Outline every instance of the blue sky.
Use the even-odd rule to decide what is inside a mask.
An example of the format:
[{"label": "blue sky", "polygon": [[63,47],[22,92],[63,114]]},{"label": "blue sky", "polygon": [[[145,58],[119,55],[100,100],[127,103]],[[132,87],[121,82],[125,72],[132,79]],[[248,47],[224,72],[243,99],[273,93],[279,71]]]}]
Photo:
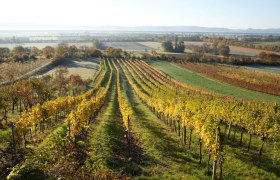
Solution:
[{"label": "blue sky", "polygon": [[23,0],[6,0],[1,2],[0,19],[0,23],[22,23],[59,25],[88,26],[102,26],[106,25],[121,26],[137,26],[152,25],[156,26],[161,25],[171,26],[176,25],[207,26],[205,27],[222,27],[238,29],[239,28],[280,28],[280,0]]}]

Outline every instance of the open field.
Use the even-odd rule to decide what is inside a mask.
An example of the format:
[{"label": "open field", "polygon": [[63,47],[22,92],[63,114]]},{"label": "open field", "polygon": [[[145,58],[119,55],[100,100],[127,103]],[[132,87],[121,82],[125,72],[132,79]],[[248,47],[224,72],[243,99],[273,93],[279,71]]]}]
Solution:
[{"label": "open field", "polygon": [[261,52],[274,53],[280,55],[280,53],[279,52],[275,52],[263,50],[258,49],[248,48],[236,46],[230,46],[230,48],[231,54],[244,55],[252,56],[256,56],[260,54]]},{"label": "open field", "polygon": [[159,42],[138,42],[138,43],[143,45],[154,49],[154,50],[161,51],[161,43]]},{"label": "open field", "polygon": [[260,44],[273,45],[280,45],[280,42],[254,42],[254,44]]},{"label": "open field", "polygon": [[[161,43],[159,42],[139,42],[139,43],[154,49],[155,50],[159,52],[163,52],[162,48],[161,47]],[[185,45],[189,44],[198,45],[199,45],[199,46],[203,44],[203,42],[188,41],[184,41]],[[186,52],[191,52],[190,50],[186,49]]]},{"label": "open field", "polygon": [[[162,48],[161,47],[161,43],[159,42],[139,42],[139,43],[144,45],[150,48],[154,48],[152,49],[155,50],[158,52],[166,54],[171,54],[173,53],[164,52]],[[187,49],[186,48],[185,52],[189,53],[193,52],[191,50]],[[197,43],[201,44],[198,42],[190,42],[193,43]],[[189,43],[185,41],[185,45],[187,43]]]},{"label": "open field", "polygon": [[280,74],[280,66],[275,66],[259,65],[246,65],[242,66],[238,66],[238,67],[242,67],[258,71],[271,73]]},{"label": "open field", "polygon": [[[160,52],[162,51],[160,42],[104,42],[105,46],[109,47],[120,48],[126,51],[148,51],[155,50]],[[247,48],[235,46],[230,46],[231,52],[231,54],[241,55],[254,56],[258,55],[261,52],[268,52],[273,53],[270,51],[261,50],[257,49]],[[36,47],[40,49],[44,48],[46,46],[51,46],[55,47],[60,43],[22,43],[18,44],[10,43],[0,43],[0,47],[7,47],[11,49],[15,47],[20,45],[26,47]],[[68,43],[68,45],[76,45],[77,47],[84,46],[92,46],[92,42],[87,42],[83,43]],[[190,44],[201,46],[205,42],[185,41],[185,45]],[[186,50],[186,52],[192,52],[187,50]],[[275,52],[277,53],[275,54],[280,54],[280,53]]]},{"label": "open field", "polygon": [[81,76],[83,80],[84,79],[87,79],[92,78],[98,69],[98,65],[99,67],[97,60],[93,58],[84,59],[76,58],[72,58],[64,60],[63,64],[60,65],[44,73],[43,75],[51,75],[55,73],[56,68],[60,66],[67,67],[69,72],[68,75],[75,75],[77,74]]},{"label": "open field", "polygon": [[154,50],[154,48],[153,47],[149,47],[140,43],[136,42],[107,42],[106,41],[105,46],[110,47],[116,48],[120,48],[126,51],[144,51],[148,50],[146,51]]},{"label": "open field", "polygon": [[[237,46],[230,46],[230,53],[233,54],[238,55],[255,56],[259,55],[259,53],[264,52],[266,52],[280,54],[280,53],[268,51],[256,49],[250,48],[241,47]],[[156,49],[154,50],[162,51],[161,48],[161,43],[157,42],[138,42],[144,45]],[[202,46],[204,42],[188,41],[184,41],[185,45],[191,45]],[[192,52],[187,50],[186,48],[186,52]]]},{"label": "open field", "polygon": [[184,41],[185,46],[186,45],[190,44],[191,45],[201,46],[206,42],[198,41]]},{"label": "open field", "polygon": [[[265,52],[270,53],[280,54],[280,53],[269,51],[257,49],[241,47],[237,46],[229,46],[230,48],[230,53],[233,54],[238,55],[255,56],[259,55],[261,52]],[[204,42],[197,42],[189,41],[185,41],[185,44],[190,44],[200,46],[202,46]]]},{"label": "open field", "polygon": [[209,91],[215,92],[226,96],[233,96],[239,98],[251,99],[263,101],[267,101],[280,103],[280,97],[275,96],[262,93],[241,88],[221,82],[210,78],[200,74],[183,68],[176,65],[175,64],[163,61],[149,61],[152,65],[158,68],[166,73],[182,82],[183,82],[195,87]]}]

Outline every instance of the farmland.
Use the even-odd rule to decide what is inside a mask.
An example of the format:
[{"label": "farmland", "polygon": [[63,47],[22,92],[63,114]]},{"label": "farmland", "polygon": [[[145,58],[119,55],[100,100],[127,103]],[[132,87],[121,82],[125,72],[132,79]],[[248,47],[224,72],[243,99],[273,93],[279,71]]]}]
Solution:
[{"label": "farmland", "polygon": [[[266,51],[257,49],[241,47],[239,46],[229,46],[230,48],[230,53],[234,55],[241,55],[252,56],[256,56],[260,54],[262,52],[267,52],[271,53],[271,51]],[[151,48],[154,48],[156,50],[161,51],[161,43],[157,42],[138,42],[140,43]],[[191,45],[202,46],[204,42],[186,41],[185,40],[185,45]],[[191,51],[187,51],[185,52],[189,52]],[[280,53],[275,53],[278,54]]]},{"label": "farmland", "polygon": [[[161,52],[162,52],[161,46],[161,42],[155,42],[149,41],[151,42],[105,42],[103,46],[108,47],[120,48],[126,51],[148,51],[155,50]],[[237,46],[229,46],[232,54],[238,55],[255,56],[259,55],[259,53],[264,52],[272,53],[270,52],[272,51],[266,51],[257,49],[241,47]],[[46,46],[50,46],[54,47],[58,45],[59,43],[4,43],[0,44],[0,47],[7,47],[11,49],[15,47],[20,45],[24,47],[36,47],[40,49],[44,48]],[[66,43],[69,45],[74,45],[78,47],[83,46],[91,46],[93,42],[85,42],[81,43]],[[187,41],[183,42],[187,45],[193,45],[202,46],[204,42]],[[185,51],[188,52],[192,52],[190,51]],[[278,54],[280,53],[275,53]]]},{"label": "farmland", "polygon": [[230,46],[231,52],[231,54],[243,55],[252,56],[256,56],[260,54],[262,52],[273,53],[280,54],[280,53],[268,51],[256,49],[250,48],[241,47],[237,46]]},{"label": "farmland", "polygon": [[228,96],[234,96],[240,98],[246,98],[264,101],[280,102],[280,98],[279,97],[266,94],[249,90],[230,85],[211,78],[204,76],[200,74],[183,68],[171,63],[160,61],[153,61],[150,63],[164,72],[177,79],[192,86],[213,92]]},{"label": "farmland", "polygon": [[[234,46],[230,45],[229,47],[230,49],[230,53],[236,55],[241,55],[252,56],[256,56],[260,54],[261,52],[274,53],[278,54],[280,53],[268,51],[257,49],[242,47],[238,46]],[[202,46],[204,42],[197,42],[185,41],[185,44],[195,45],[200,46]]]},{"label": "farmland", "polygon": [[266,73],[262,73],[258,71],[249,70],[244,68],[238,68],[233,66],[227,65],[214,64],[196,63],[189,63],[185,62],[187,63],[178,63],[177,65],[184,67],[191,70],[219,80],[227,83],[248,89],[249,89],[266,93],[274,95],[280,95],[280,86],[279,88],[280,82],[280,76],[278,75]]},{"label": "farmland", "polygon": [[257,1],[194,0],[152,1],[104,0],[88,1],[84,0],[78,1],[30,0],[26,1],[12,0],[1,2],[0,21],[0,180],[280,180],[280,21],[279,0]]},{"label": "farmland", "polygon": [[[21,159],[8,175],[9,178],[33,176],[39,178],[67,177],[87,179],[91,178],[122,179],[128,178],[139,179],[153,178],[194,179],[208,179],[216,174],[211,170],[214,163],[222,161],[216,153],[220,153],[225,159],[218,165],[223,171],[217,170],[219,175],[226,179],[246,178],[273,179],[279,179],[279,150],[274,151],[273,137],[277,139],[277,135],[272,134],[268,136],[264,148],[259,137],[263,131],[274,132],[274,118],[280,113],[275,105],[253,101],[245,101],[240,104],[240,100],[233,98],[225,98],[215,93],[200,90],[189,81],[185,80],[181,82],[166,76],[163,71],[180,80],[180,68],[165,62],[151,62],[157,69],[142,60],[91,59],[85,60],[74,59],[65,61],[65,66],[71,68],[73,64],[94,66],[90,70],[97,73],[92,73],[93,87],[87,91],[76,96],[61,97],[39,104],[28,110],[29,113],[17,118],[12,128],[18,129],[14,137],[18,140],[6,138],[0,141],[17,145],[12,153],[16,158],[19,154]],[[260,118],[265,118],[265,111],[263,107],[273,114],[268,114],[272,119],[267,123],[272,124],[251,134],[251,113],[260,112]],[[202,76],[188,74],[181,79],[196,77],[197,81],[202,81],[206,84],[210,80]],[[231,121],[233,116],[237,117],[242,116],[246,117],[241,128],[238,120]],[[242,109],[252,109],[243,111],[228,108],[237,105]],[[196,113],[196,108],[204,108],[204,113]],[[185,107],[189,109],[191,114],[180,110]],[[261,127],[261,121],[255,124],[255,128]],[[230,135],[229,121],[234,131]],[[214,141],[219,136],[227,139]],[[212,149],[221,145],[223,149]],[[224,121],[220,121],[220,117],[225,117]],[[212,108],[205,108],[206,103]],[[182,118],[177,120],[177,113]],[[208,112],[211,116],[203,116]],[[100,64],[97,71],[96,64]],[[8,129],[6,133],[13,133]],[[18,138],[24,135],[24,139]]]},{"label": "farmland", "polygon": [[278,66],[273,66],[257,65],[246,65],[244,66],[240,66],[242,67],[258,71],[272,73],[276,74],[280,74],[280,67]]},{"label": "farmland", "polygon": [[120,48],[127,51],[143,51],[154,50],[154,48],[153,47],[149,47],[145,45],[141,44],[143,43],[133,42],[106,42],[105,45],[107,47]]},{"label": "farmland", "polygon": [[[177,59],[188,55],[184,53],[163,52],[175,56],[177,60],[162,60],[158,57],[144,60],[137,56],[157,48],[154,42],[139,43],[131,42],[111,42],[109,50],[99,50],[93,47],[77,47],[69,45],[59,45],[52,49],[50,56],[44,51],[38,51],[37,57],[43,57],[43,60],[28,60],[16,62],[15,51],[4,58],[7,62],[22,65],[37,62],[36,66],[32,66],[24,72],[32,71],[43,62],[53,62],[45,71],[38,71],[36,77],[29,76],[1,87],[0,100],[1,119],[0,124],[0,162],[1,178],[16,179],[33,178],[44,179],[62,178],[85,179],[201,179],[234,179],[251,177],[255,179],[276,179],[280,177],[279,170],[279,130],[280,100],[278,95],[279,75],[239,68],[232,65],[189,63]],[[8,69],[6,61],[2,66],[3,70]],[[148,45],[153,46],[149,50]],[[125,54],[125,50],[131,51]]]},{"label": "farmland", "polygon": [[160,50],[161,48],[161,43],[159,42],[137,42],[143,45],[154,49],[155,50]]}]

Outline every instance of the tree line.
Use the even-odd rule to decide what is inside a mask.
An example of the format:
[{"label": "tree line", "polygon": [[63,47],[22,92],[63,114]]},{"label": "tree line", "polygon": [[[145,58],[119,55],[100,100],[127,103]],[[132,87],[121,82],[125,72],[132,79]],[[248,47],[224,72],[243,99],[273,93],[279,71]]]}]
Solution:
[{"label": "tree line", "polygon": [[193,51],[193,52],[200,53],[207,53],[217,55],[229,56],[230,54],[230,47],[224,44],[220,43],[216,43],[210,44],[205,43],[201,46],[193,45],[194,44],[187,45],[187,48]]},{"label": "tree line", "polygon": [[[93,46],[83,46],[77,47],[76,45],[60,44],[59,43],[56,47],[48,46],[43,47],[45,48],[39,49],[36,47],[30,47],[16,46],[11,50],[6,47],[0,47],[0,63],[7,62],[23,62],[31,60],[44,59],[49,59],[60,60],[65,58],[74,57],[86,58],[91,57],[102,57],[119,58],[124,57],[131,58],[135,59],[137,57],[131,53],[126,52],[119,48],[108,47],[106,48],[101,41],[94,41]],[[99,50],[104,49],[106,50]]]},{"label": "tree line", "polygon": [[45,46],[44,48],[40,49],[36,47],[28,47],[18,46],[14,47],[11,51],[9,48],[5,47],[0,48],[0,62],[22,62],[30,60],[43,59],[49,59],[51,58],[59,60],[68,57],[98,57],[102,55],[101,51],[96,48],[93,45],[92,47],[84,46],[78,47],[74,45],[60,44],[55,47],[49,46]]},{"label": "tree line", "polygon": [[184,41],[182,41],[182,40],[178,42],[178,36],[175,36],[174,41],[174,43],[170,40],[162,42],[162,45],[161,45],[163,49],[165,52],[169,52],[184,53],[185,49]]},{"label": "tree line", "polygon": [[280,64],[280,56],[276,54],[264,53],[259,53],[261,54],[257,57],[252,57],[240,55],[240,56],[236,55],[224,56],[219,56],[210,54],[200,53],[188,53],[184,54],[157,54],[155,55],[145,54],[144,58],[148,58],[156,60],[163,60],[179,62],[183,61],[192,62],[212,62],[229,64],[240,65],[247,65],[251,64],[268,65],[275,66]]},{"label": "tree line", "polygon": [[243,41],[236,39],[221,37],[207,37],[203,38],[203,41],[209,43],[222,43],[226,45],[230,45],[243,47],[250,48],[258,49],[270,51],[280,52],[280,45],[272,44],[256,44],[250,43],[246,41]]},{"label": "tree line", "polygon": [[0,89],[1,90],[0,97],[0,112],[2,112],[3,116],[0,120],[0,126],[1,124],[1,120],[6,119],[8,110],[11,109],[13,114],[16,109],[20,112],[26,111],[30,108],[39,103],[40,104],[44,103],[44,102],[59,96],[66,96],[70,94],[78,94],[84,91],[88,82],[87,80],[83,80],[79,75],[72,75],[68,76],[68,69],[64,67],[58,67],[53,76],[48,75],[41,78],[35,78],[20,80],[16,82],[9,85],[3,86]]},{"label": "tree line", "polygon": [[265,42],[279,42],[280,40],[280,36],[268,35],[270,36],[265,36],[259,35],[261,36],[246,36],[241,39],[243,41],[252,43]]}]

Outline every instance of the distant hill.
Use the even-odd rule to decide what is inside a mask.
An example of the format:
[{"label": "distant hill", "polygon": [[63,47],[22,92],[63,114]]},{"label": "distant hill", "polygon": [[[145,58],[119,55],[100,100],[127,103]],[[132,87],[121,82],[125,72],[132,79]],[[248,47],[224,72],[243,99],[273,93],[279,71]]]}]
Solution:
[{"label": "distant hill", "polygon": [[109,26],[106,26],[102,27],[92,27],[93,30],[99,30],[118,31],[139,31],[158,32],[196,32],[201,33],[205,32],[214,33],[274,33],[280,33],[280,28],[274,29],[251,29],[253,28],[245,29],[234,29],[224,28],[210,27],[190,26],[147,26],[131,27],[127,27]]},{"label": "distant hill", "polygon": [[27,31],[37,31],[56,30],[61,31],[59,30],[85,31],[83,30],[92,31],[119,31],[126,32],[124,31],[135,32],[186,32],[209,33],[259,33],[276,34],[280,34],[280,28],[272,29],[251,29],[253,28],[245,29],[235,29],[223,28],[211,27],[189,26],[142,26],[134,27],[112,26],[74,26],[54,25],[32,24],[19,24],[7,23],[5,24],[0,24],[0,31],[16,30]]}]

